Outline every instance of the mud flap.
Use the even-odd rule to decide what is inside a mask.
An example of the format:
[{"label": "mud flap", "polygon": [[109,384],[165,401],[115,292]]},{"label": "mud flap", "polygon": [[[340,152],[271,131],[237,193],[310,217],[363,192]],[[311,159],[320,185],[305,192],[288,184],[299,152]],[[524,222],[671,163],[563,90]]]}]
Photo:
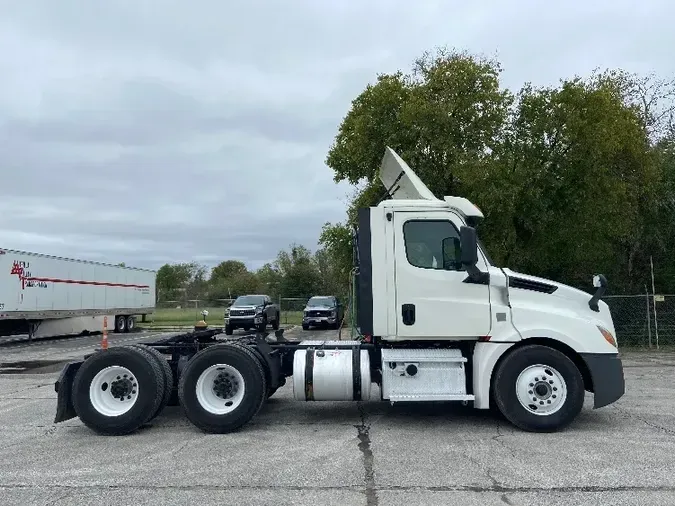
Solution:
[{"label": "mud flap", "polygon": [[73,380],[83,361],[71,362],[65,365],[58,379],[55,383],[55,390],[58,394],[57,399],[57,409],[55,418],[53,423],[57,423],[71,419],[77,416],[72,403],[72,392]]}]

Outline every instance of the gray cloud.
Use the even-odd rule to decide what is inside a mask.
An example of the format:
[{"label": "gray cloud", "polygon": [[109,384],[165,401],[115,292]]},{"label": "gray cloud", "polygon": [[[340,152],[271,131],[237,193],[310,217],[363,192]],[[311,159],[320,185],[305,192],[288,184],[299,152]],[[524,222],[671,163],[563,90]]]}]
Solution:
[{"label": "gray cloud", "polygon": [[458,6],[441,0],[414,3],[400,0],[321,2],[301,0],[286,2],[192,0],[89,2],[82,0],[3,2],[0,24],[0,230],[0,246],[156,268],[165,262],[196,260],[211,265],[222,259],[239,258],[254,268],[274,259],[278,250],[294,242],[314,248],[323,222],[342,220],[349,188],[332,182],[332,173],[324,164],[326,153],[351,100],[379,73],[407,69],[414,58],[437,45],[449,45],[497,56],[505,66],[504,83],[515,88],[525,81],[546,84],[576,73],[585,74],[599,66],[619,66],[636,71],[675,72],[669,49],[673,38],[668,23],[675,9],[667,2],[597,2],[591,7],[577,0],[558,5],[527,1],[508,5],[495,0]]}]

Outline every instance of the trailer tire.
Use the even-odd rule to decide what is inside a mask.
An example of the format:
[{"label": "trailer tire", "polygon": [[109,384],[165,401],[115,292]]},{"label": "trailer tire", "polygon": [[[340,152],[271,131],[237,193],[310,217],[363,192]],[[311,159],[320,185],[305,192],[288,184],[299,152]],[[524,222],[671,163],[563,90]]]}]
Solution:
[{"label": "trailer tire", "polygon": [[266,386],[265,373],[255,355],[245,347],[228,344],[214,345],[200,351],[188,362],[180,377],[178,391],[180,402],[188,419],[201,430],[210,433],[224,433],[236,431],[251,420],[256,415],[266,395]]},{"label": "trailer tire", "polygon": [[131,315],[130,315],[126,317],[126,327],[125,332],[133,332],[135,329],[135,316]]},{"label": "trailer tire", "polygon": [[163,409],[167,406],[173,392],[174,386],[174,376],[173,371],[168,361],[165,356],[154,348],[143,344],[133,344],[129,346],[145,351],[150,354],[163,372],[164,380],[164,393],[160,405],[154,414],[150,416],[146,423],[152,420],[161,413]]},{"label": "trailer tire", "polygon": [[[129,346],[120,346],[107,350],[98,352],[83,362],[73,381],[73,406],[77,415],[86,426],[102,435],[121,435],[133,432],[147,422],[156,412],[162,401],[164,393],[164,375],[159,365],[149,352]],[[132,402],[128,405],[117,404],[119,396],[125,397]],[[117,392],[112,391],[117,386]]]},{"label": "trailer tire", "polygon": [[552,432],[560,430],[569,425],[580,412],[583,406],[585,392],[582,375],[572,360],[560,351],[541,345],[528,345],[518,348],[507,355],[499,365],[495,373],[492,385],[494,400],[499,410],[507,420],[521,429],[532,432]]},{"label": "trailer tire", "polygon": [[114,324],[114,331],[117,333],[124,333],[126,330],[126,317],[122,315],[119,315],[115,317]]}]

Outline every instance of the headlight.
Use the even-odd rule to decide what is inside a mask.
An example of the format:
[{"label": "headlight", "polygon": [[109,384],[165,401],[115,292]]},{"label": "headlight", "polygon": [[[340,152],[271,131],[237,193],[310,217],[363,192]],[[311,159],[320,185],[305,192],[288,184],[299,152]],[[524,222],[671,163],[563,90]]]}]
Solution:
[{"label": "headlight", "polygon": [[257,306],[256,309],[256,314],[258,314],[262,313],[262,312],[264,308],[264,306]]},{"label": "headlight", "polygon": [[606,329],[598,325],[597,327],[607,342],[616,348],[617,348],[617,344],[615,339],[613,335]]}]

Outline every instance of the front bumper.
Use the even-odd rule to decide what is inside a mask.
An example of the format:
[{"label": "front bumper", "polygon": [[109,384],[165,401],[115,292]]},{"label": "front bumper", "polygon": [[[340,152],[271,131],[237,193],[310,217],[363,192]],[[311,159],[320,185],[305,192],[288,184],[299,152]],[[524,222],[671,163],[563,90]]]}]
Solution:
[{"label": "front bumper", "polygon": [[303,324],[314,325],[320,325],[327,324],[331,325],[336,323],[338,317],[332,316],[303,316],[302,320]]},{"label": "front bumper", "polygon": [[224,317],[224,323],[226,327],[229,324],[234,327],[240,328],[245,326],[252,327],[261,324],[263,320],[263,315],[247,316],[228,316]]},{"label": "front bumper", "polygon": [[612,354],[590,353],[580,353],[581,356],[587,366],[590,373],[594,397],[594,409],[600,408],[608,405],[614,402],[623,396],[625,392],[625,383],[622,362],[618,353]]}]

